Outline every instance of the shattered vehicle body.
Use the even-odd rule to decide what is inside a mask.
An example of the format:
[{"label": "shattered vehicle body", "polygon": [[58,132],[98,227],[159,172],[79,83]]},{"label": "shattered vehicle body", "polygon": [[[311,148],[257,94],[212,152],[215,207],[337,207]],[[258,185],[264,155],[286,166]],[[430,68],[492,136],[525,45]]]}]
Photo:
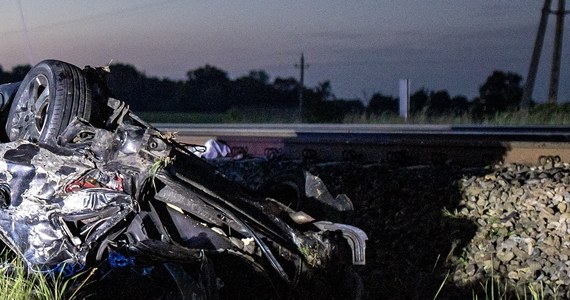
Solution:
[{"label": "shattered vehicle body", "polygon": [[278,157],[251,157],[242,159],[212,159],[206,160],[219,171],[236,183],[264,196],[272,198],[295,210],[301,210],[319,218],[333,218],[347,214],[354,210],[353,204],[346,194],[333,195],[320,177],[316,174],[315,169],[328,165],[333,165],[337,163],[314,163],[301,160],[289,160]]},{"label": "shattered vehicle body", "polygon": [[[49,60],[35,65],[22,82],[0,85],[6,134],[0,148],[0,241],[24,259],[31,272],[63,272],[66,276],[93,269],[99,282],[89,292],[90,298],[140,298],[221,299],[358,298],[360,282],[351,265],[364,265],[366,233],[350,225],[316,220],[307,213],[292,209],[280,201],[254,193],[224,176],[211,164],[193,154],[186,145],[177,143],[173,134],[160,132],[133,114],[125,103],[112,97],[105,84],[106,68],[78,68],[64,62]],[[104,286],[105,282],[121,286],[114,289]],[[130,281],[139,283],[128,289]]]}]

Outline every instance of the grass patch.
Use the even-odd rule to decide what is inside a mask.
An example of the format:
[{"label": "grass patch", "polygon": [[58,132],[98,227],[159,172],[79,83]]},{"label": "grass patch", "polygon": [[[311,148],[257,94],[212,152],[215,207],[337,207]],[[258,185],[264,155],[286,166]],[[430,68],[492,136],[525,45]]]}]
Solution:
[{"label": "grass patch", "polygon": [[27,268],[23,260],[10,251],[5,248],[0,253],[0,300],[26,300],[30,299],[37,300],[49,300],[78,299],[78,292],[86,283],[90,279],[91,273],[86,278],[79,280],[82,275],[81,273],[69,278],[63,278],[62,273],[49,277],[44,274],[37,272],[31,273],[27,272]]},{"label": "grass patch", "polygon": [[487,300],[508,300],[512,299],[521,300],[536,300],[553,299],[553,300],[560,299],[555,295],[546,295],[545,292],[544,287],[541,285],[534,286],[530,284],[523,288],[517,289],[509,287],[506,283],[501,283],[498,278],[493,280],[489,279],[479,288],[483,291],[478,294],[473,289],[473,300],[478,300],[482,299]]},{"label": "grass patch", "polygon": [[[525,286],[522,286],[518,288],[509,285],[506,280],[503,284],[499,278],[494,277],[491,273],[491,277],[487,278],[484,282],[480,282],[479,285],[475,286],[471,289],[471,300],[538,300],[553,299],[551,300],[561,299],[556,290],[551,291],[547,293],[543,284],[538,282],[534,284],[530,283]],[[441,292],[448,283],[448,277],[450,276],[450,272],[448,272],[435,294],[433,298],[434,300],[439,299]]]},{"label": "grass patch", "polygon": [[224,113],[224,122],[227,123],[299,123],[300,117],[297,109],[283,108],[251,108],[241,109],[233,108]]},{"label": "grass patch", "polygon": [[197,113],[175,112],[134,112],[144,120],[150,123],[223,123],[223,114],[211,113]]},{"label": "grass patch", "polygon": [[346,115],[343,122],[347,124],[353,123],[358,124],[444,124],[467,125],[471,124],[494,125],[570,125],[570,104],[557,105],[555,104],[542,104],[534,107],[528,111],[518,110],[520,111],[508,111],[485,116],[481,118],[476,118],[470,114],[456,115],[452,116],[448,115],[429,115],[425,113],[413,114],[406,120],[397,115],[391,114],[374,115],[356,114]]},{"label": "grass patch", "polygon": [[[351,113],[344,116],[342,123],[347,124],[451,124],[458,125],[462,124],[503,125],[570,125],[570,104],[557,105],[553,104],[542,104],[534,107],[528,111],[509,111],[485,116],[481,118],[475,118],[471,114],[457,115],[430,115],[426,113],[413,114],[406,120],[394,114],[371,115],[364,113]],[[258,108],[233,108],[221,113],[199,113],[177,112],[135,112],[143,119],[151,123],[273,123],[277,124],[286,123],[300,123],[298,110],[290,108]]]},{"label": "grass patch", "polygon": [[299,120],[298,110],[294,109],[262,108],[251,108],[241,109],[233,108],[223,113],[200,113],[178,112],[134,112],[144,120],[150,123],[297,123]]}]

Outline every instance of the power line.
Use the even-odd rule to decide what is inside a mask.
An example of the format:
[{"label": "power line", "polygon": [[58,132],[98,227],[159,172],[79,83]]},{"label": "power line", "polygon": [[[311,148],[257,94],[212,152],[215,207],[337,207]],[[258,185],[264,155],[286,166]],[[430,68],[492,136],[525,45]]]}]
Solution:
[{"label": "power line", "polygon": [[[127,15],[135,15],[151,8],[168,4],[172,4],[176,2],[183,2],[183,0],[167,0],[159,2],[155,2],[143,5],[122,9],[114,11],[85,16],[80,17],[63,21],[49,23],[44,25],[40,25],[32,27],[29,27],[25,30],[42,30],[78,23],[84,23],[90,20],[102,19],[110,17],[120,16],[123,17]],[[0,31],[0,34],[7,34],[20,33],[23,31],[14,30],[9,31]],[[18,1],[18,5],[20,6],[20,10],[23,11],[19,0]]]},{"label": "power line", "polygon": [[23,33],[28,56],[28,60],[31,66],[33,64],[34,60],[31,44],[28,32],[28,30],[23,11],[21,4],[21,0],[18,0],[17,2],[20,14],[23,29]]}]

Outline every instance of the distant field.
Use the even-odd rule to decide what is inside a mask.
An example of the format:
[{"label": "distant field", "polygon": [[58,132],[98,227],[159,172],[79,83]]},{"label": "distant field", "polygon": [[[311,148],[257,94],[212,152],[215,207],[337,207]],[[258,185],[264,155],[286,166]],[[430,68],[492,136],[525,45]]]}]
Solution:
[{"label": "distant field", "polygon": [[[342,123],[369,124],[477,124],[502,125],[570,125],[570,104],[563,105],[539,105],[528,112],[520,111],[504,112],[491,116],[487,116],[481,119],[477,119],[468,114],[457,116],[429,116],[425,114],[412,115],[407,121],[394,114],[377,115],[357,114],[347,114]],[[299,115],[297,109],[276,109],[250,108],[248,109],[231,109],[223,113],[197,113],[175,112],[138,112],[137,114],[145,120],[152,123],[299,123]]]},{"label": "distant field", "polygon": [[299,121],[297,109],[272,109],[252,108],[250,109],[231,109],[223,113],[197,113],[175,112],[134,112],[146,121],[152,123],[295,123]]},{"label": "distant field", "polygon": [[196,113],[174,112],[134,112],[139,116],[146,121],[152,123],[219,123],[223,122],[223,114],[205,113]]}]

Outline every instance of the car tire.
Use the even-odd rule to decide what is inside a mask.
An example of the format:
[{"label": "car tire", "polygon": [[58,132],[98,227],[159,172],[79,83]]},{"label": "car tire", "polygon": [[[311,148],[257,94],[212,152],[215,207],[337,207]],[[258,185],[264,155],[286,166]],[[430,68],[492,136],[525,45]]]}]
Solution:
[{"label": "car tire", "polygon": [[302,210],[304,207],[303,199],[305,198],[305,182],[303,172],[285,172],[273,176],[261,187],[260,191],[264,196],[272,198],[297,211]]},{"label": "car tire", "polygon": [[76,116],[88,120],[90,120],[92,100],[93,96],[90,85],[82,70],[75,66],[61,61],[53,60],[44,60],[32,68],[21,83],[11,105],[6,124],[6,133],[10,141],[22,139],[45,144],[56,145],[57,137]]}]

